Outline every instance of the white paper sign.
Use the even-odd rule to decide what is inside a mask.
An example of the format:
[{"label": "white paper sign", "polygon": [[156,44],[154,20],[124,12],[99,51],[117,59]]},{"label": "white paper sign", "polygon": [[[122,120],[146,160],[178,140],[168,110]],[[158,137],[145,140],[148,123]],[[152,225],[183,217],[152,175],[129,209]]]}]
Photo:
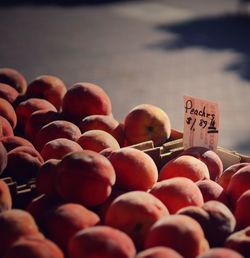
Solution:
[{"label": "white paper sign", "polygon": [[190,147],[197,146],[206,147],[212,150],[216,151],[218,143],[219,125],[219,112],[217,103],[189,96],[184,96],[184,133],[183,138],[184,150]]}]

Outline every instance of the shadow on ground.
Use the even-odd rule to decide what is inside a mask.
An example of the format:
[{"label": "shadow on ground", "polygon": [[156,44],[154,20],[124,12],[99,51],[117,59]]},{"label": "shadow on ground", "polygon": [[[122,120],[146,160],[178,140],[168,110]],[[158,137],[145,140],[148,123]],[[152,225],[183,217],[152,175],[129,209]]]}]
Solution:
[{"label": "shadow on ground", "polygon": [[29,5],[36,6],[51,5],[66,6],[85,5],[98,5],[113,4],[121,2],[130,2],[135,0],[3,0],[1,1],[0,2],[0,6],[9,7],[14,6]]},{"label": "shadow on ground", "polygon": [[172,33],[176,38],[172,42],[168,40],[149,46],[155,48],[159,48],[167,50],[178,50],[188,48],[204,48],[221,51],[228,50],[240,54],[240,58],[225,68],[224,70],[236,72],[239,76],[245,80],[250,80],[250,15],[238,15],[226,14],[221,16],[212,16],[201,18],[199,18],[183,22],[169,25],[164,24],[157,26],[157,29],[168,33]]}]

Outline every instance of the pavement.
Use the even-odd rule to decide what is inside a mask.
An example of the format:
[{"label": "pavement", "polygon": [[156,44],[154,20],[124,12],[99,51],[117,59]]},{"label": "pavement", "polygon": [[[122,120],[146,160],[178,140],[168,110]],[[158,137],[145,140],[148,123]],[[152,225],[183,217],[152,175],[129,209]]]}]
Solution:
[{"label": "pavement", "polygon": [[250,19],[247,14],[250,13],[250,6],[245,6],[240,9],[236,0],[194,0],[110,1],[21,1],[3,0],[0,4],[0,67],[11,67],[20,71],[26,78],[28,82],[43,74],[50,74],[60,77],[70,88],[75,82],[88,81],[100,85],[109,95],[112,103],[114,117],[121,122],[126,115],[134,106],[144,103],[150,103],[158,106],[168,113],[173,127],[179,130],[183,130],[183,120],[184,114],[183,95],[189,95],[217,102],[220,112],[219,145],[231,150],[250,155],[250,37]]}]

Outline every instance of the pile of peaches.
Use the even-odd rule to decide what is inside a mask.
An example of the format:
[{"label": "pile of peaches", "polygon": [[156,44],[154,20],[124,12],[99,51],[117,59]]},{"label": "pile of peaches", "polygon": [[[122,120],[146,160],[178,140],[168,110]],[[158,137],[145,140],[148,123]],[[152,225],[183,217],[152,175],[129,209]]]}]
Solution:
[{"label": "pile of peaches", "polygon": [[[217,153],[203,147],[195,146],[183,151],[164,164],[158,164],[150,155],[134,146],[151,140],[156,148],[161,146],[175,138],[168,114],[157,106],[149,104],[140,104],[129,111],[122,122],[117,121],[112,114],[112,106],[109,96],[101,87],[92,83],[82,82],[66,87],[60,78],[50,75],[42,75],[28,83],[20,72],[11,68],[0,68],[0,75],[0,219],[0,258],[170,258],[250,258],[250,163],[238,163],[226,168]],[[35,193],[22,209],[17,207],[6,178],[11,178],[18,186],[30,181],[35,182]]]}]

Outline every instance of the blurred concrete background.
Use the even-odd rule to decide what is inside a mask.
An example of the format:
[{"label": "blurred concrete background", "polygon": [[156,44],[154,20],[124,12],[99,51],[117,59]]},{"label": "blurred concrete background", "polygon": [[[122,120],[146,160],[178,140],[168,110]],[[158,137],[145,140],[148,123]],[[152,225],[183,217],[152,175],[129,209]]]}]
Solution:
[{"label": "blurred concrete background", "polygon": [[93,1],[66,1],[52,0],[48,1],[2,0],[0,4],[0,67],[11,67],[20,71],[26,78],[28,82],[41,74],[50,74],[60,77],[69,87],[77,82],[87,81],[99,84],[108,94],[112,102],[114,116],[121,122],[132,107],[142,103],[149,103],[157,105],[167,112],[174,128],[182,130],[184,113],[183,102],[183,95],[190,95],[218,102],[220,109],[220,132],[219,145],[229,149],[250,155],[250,19],[248,6],[239,7],[237,0],[194,0],[110,1],[99,0]]}]

